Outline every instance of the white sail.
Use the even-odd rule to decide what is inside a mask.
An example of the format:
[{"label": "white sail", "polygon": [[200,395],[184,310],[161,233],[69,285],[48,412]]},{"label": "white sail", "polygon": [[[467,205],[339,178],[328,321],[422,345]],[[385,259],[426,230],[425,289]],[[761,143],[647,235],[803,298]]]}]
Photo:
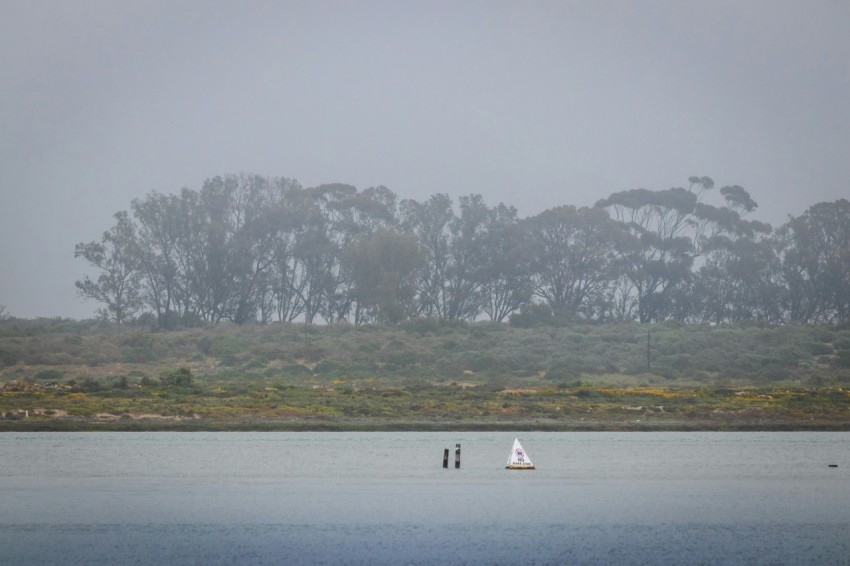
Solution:
[{"label": "white sail", "polygon": [[534,469],[534,466],[530,458],[521,445],[518,439],[515,439],[506,467],[508,469]]}]

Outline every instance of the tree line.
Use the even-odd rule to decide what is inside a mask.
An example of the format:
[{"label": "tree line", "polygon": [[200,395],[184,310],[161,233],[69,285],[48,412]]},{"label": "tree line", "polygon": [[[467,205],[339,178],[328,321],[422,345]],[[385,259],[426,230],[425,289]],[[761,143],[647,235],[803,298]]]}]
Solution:
[{"label": "tree line", "polygon": [[490,207],[478,193],[460,197],[456,203],[446,194],[436,194],[423,201],[403,199],[382,185],[361,190],[342,183],[306,188],[290,178],[232,174],[208,179],[199,191],[184,188],[179,194],[150,193],[114,215],[115,224],[97,241],[77,243],[74,253],[97,270],[75,283],[80,296],[100,302],[99,316],[119,322],[153,322],[162,329],[230,321],[241,324],[294,320],[391,324],[422,317],[448,321],[486,319],[524,324],[568,319],[705,322],[826,323],[843,324],[850,321],[850,201],[819,203],[777,228],[748,218],[758,205],[740,185],[717,188],[710,177],[690,177],[687,186],[660,190],[635,189],[614,193],[587,209],[563,205],[523,219],[514,207],[501,203]]}]

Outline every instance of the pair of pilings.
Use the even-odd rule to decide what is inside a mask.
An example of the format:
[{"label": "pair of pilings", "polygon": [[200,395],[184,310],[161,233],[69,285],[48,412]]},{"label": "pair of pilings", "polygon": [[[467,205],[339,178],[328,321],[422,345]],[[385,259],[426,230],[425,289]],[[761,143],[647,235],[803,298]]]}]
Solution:
[{"label": "pair of pilings", "polygon": [[[455,458],[455,468],[458,469],[460,468],[461,456],[461,445],[456,443]],[[449,454],[449,448],[445,448],[443,456],[443,468],[448,468]]]}]

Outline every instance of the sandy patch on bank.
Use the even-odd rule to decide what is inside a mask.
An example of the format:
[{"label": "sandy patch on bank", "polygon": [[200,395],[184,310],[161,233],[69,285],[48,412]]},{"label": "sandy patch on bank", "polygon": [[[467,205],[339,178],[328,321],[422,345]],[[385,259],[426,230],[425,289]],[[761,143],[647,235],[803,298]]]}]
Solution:
[{"label": "sandy patch on bank", "polygon": [[[174,415],[168,416],[156,413],[129,413],[115,414],[103,412],[94,414],[93,417],[98,420],[109,421],[114,421],[123,419],[127,420],[142,421],[180,421],[199,420],[201,416],[195,415]],[[30,411],[30,416],[39,416],[51,418],[66,418],[70,416],[67,410],[53,409],[35,408]]]},{"label": "sandy patch on bank", "polygon": [[33,415],[45,416],[53,418],[59,418],[68,416],[68,412],[64,410],[58,409],[52,409],[36,408],[31,411]]}]

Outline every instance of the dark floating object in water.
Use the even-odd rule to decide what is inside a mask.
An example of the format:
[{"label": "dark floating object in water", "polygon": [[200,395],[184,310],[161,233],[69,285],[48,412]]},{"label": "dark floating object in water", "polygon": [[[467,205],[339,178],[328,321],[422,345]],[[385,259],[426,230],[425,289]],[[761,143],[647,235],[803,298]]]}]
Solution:
[{"label": "dark floating object in water", "polygon": [[836,464],[829,464],[828,467],[832,468],[836,468],[839,466]]},{"label": "dark floating object in water", "polygon": [[[456,469],[460,468],[461,446],[460,444],[456,444],[455,459],[455,467]],[[449,449],[445,447],[443,457],[443,468],[448,468],[449,454]]]}]

